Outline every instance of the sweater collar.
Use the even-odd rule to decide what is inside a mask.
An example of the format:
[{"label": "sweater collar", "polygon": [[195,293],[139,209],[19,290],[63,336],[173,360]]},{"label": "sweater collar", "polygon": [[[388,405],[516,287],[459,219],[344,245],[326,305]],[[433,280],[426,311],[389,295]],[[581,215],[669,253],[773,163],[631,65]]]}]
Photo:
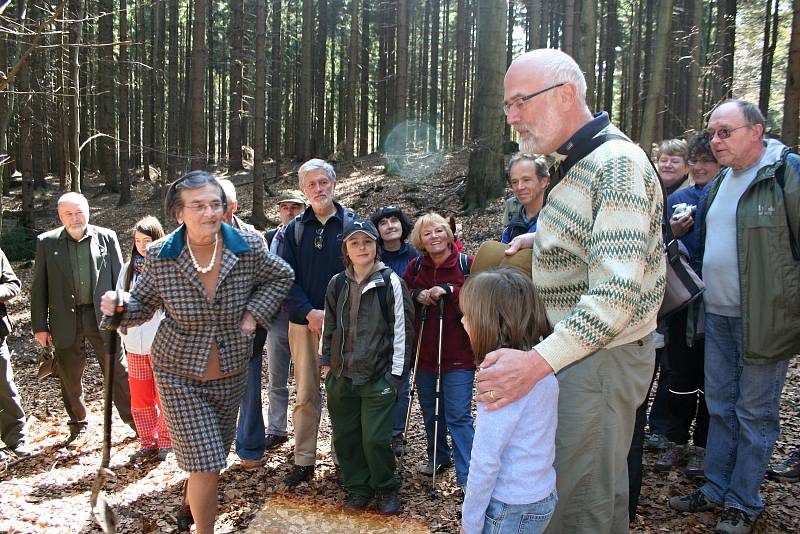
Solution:
[{"label": "sweater collar", "polygon": [[594,114],[592,119],[575,132],[556,152],[564,156],[568,156],[570,152],[574,147],[583,143],[594,137],[611,123],[607,112],[603,111]]},{"label": "sweater collar", "polygon": [[[165,238],[165,242],[158,254],[158,258],[177,258],[185,246],[186,241],[185,234],[185,225],[182,224]],[[252,250],[248,244],[235,229],[226,223],[221,223],[221,230],[223,246],[228,249],[231,253],[236,254],[251,252]]]}]

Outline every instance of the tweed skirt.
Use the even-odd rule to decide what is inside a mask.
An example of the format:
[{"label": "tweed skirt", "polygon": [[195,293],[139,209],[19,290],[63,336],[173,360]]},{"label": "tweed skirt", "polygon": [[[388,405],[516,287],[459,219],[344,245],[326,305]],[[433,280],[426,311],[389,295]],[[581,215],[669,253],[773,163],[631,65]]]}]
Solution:
[{"label": "tweed skirt", "polygon": [[223,470],[227,465],[227,456],[236,433],[238,409],[245,389],[247,372],[216,380],[203,381],[173,374],[155,365],[153,369],[177,463],[180,468],[188,472],[211,472]]}]

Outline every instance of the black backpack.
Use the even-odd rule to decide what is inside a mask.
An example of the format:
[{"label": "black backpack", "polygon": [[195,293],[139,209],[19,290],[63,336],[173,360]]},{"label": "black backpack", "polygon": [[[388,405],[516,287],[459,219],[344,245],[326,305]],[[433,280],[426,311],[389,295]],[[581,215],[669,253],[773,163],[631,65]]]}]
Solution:
[{"label": "black backpack", "polygon": [[[385,268],[381,272],[381,274],[385,285],[376,288],[383,318],[386,324],[390,324],[387,297],[387,291],[391,283],[390,278],[393,271],[389,268]],[[338,297],[344,286],[346,276],[344,272],[342,272],[335,275],[335,293]]]}]

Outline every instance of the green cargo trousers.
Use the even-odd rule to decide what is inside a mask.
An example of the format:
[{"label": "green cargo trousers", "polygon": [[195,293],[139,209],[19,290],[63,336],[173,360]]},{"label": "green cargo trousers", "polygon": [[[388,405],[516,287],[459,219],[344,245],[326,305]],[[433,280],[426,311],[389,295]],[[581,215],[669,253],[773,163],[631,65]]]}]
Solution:
[{"label": "green cargo trousers", "polygon": [[401,483],[395,472],[395,457],[391,447],[394,407],[397,393],[384,377],[362,385],[353,385],[352,380],[346,377],[335,377],[333,373],[328,373],[325,382],[328,399],[327,403],[333,429],[333,442],[338,458],[344,485],[350,493],[368,496],[397,490]]}]

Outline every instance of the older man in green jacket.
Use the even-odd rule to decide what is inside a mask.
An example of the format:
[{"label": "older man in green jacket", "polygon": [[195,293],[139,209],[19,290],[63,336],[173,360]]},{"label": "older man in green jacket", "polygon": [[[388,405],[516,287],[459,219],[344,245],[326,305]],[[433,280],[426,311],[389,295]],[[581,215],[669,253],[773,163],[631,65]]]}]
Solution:
[{"label": "older man in green jacket", "polygon": [[[85,365],[84,341],[90,341],[102,366],[102,355],[109,349],[98,329],[100,319],[99,306],[101,296],[107,291],[114,290],[122,264],[122,256],[115,231],[88,224],[90,207],[85,197],[77,193],[65,193],[58,200],[58,214],[63,227],[40,234],[37,239],[33,285],[31,291],[31,319],[34,336],[42,347],[55,347],[55,374],[60,378],[63,401],[69,417],[70,433],[66,443],[72,443],[84,432],[87,424],[82,381]],[[133,428],[126,362],[119,346],[113,358],[114,401],[121,419]]]},{"label": "older man in green jacket", "polygon": [[754,104],[735,99],[716,107],[709,120],[711,147],[718,162],[727,167],[712,182],[705,205],[701,238],[702,273],[705,283],[705,392],[710,418],[705,467],[706,485],[692,494],[670,499],[670,507],[685,512],[705,511],[724,506],[714,532],[725,534],[751,533],[754,520],[765,508],[759,491],[779,429],[780,397],[790,358],[800,352],[800,252],[797,241],[800,230],[800,159],[777,140],[764,138],[765,118]]}]

